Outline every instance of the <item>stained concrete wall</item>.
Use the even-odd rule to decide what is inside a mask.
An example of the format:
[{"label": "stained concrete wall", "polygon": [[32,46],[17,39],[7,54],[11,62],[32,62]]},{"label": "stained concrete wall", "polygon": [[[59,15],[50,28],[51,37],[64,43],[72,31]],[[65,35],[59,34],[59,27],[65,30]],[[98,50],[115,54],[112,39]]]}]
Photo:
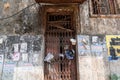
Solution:
[{"label": "stained concrete wall", "polygon": [[[44,52],[44,37],[42,33],[43,33],[41,27],[42,26],[41,24],[42,22],[39,17],[41,13],[38,13],[40,9],[41,9],[39,5],[37,4],[34,4],[35,2],[34,0],[1,0],[0,3],[0,37],[1,39],[3,35],[7,37],[10,36],[17,37],[17,36],[21,37],[25,36],[29,37],[29,39],[25,38],[29,41],[27,42],[31,42],[32,43],[28,43],[28,45],[33,43],[32,42],[31,38],[32,40],[33,36],[36,40],[35,36],[40,36],[41,41],[42,40],[41,44],[37,43],[41,46],[38,47],[41,48],[40,51],[32,51],[27,53],[30,54],[39,54],[39,60],[38,65],[35,66],[33,63],[25,63],[21,61],[22,59],[22,53],[20,53],[21,55],[21,57],[19,61],[15,62],[13,60],[12,62],[9,60],[8,59],[6,63],[4,62],[6,61],[0,62],[0,80],[2,79],[3,80],[43,80],[44,78],[44,68],[43,64]],[[7,54],[0,51],[0,55],[2,55]],[[16,43],[13,38],[10,42]],[[20,46],[21,41],[16,44],[19,44]],[[32,55],[30,60],[32,60],[33,56]],[[12,65],[13,61],[15,63],[15,66],[13,63]],[[34,45],[31,45],[31,46],[32,47]],[[9,73],[7,72],[12,71]],[[31,7],[26,7],[29,6]],[[33,3],[34,5],[32,5]],[[3,42],[5,42],[4,40]],[[25,42],[24,40],[23,42]],[[5,60],[5,58],[3,59]],[[30,6],[31,5],[33,6]],[[11,47],[12,49],[12,46]],[[30,58],[30,55],[29,56]]]},{"label": "stained concrete wall", "polygon": [[[40,29],[41,31],[41,25],[38,19],[39,15],[38,17],[39,8],[38,10],[39,5],[37,4],[27,8],[26,7],[31,5],[36,2],[33,1],[35,0],[22,0],[20,1],[16,0],[12,0],[6,1],[8,0],[3,0],[1,1],[0,2],[0,34],[7,34],[5,35],[14,34],[23,34],[27,33],[28,35],[28,33],[33,34],[39,34],[41,33]],[[3,19],[6,18],[8,19]],[[6,7],[7,6],[9,7]],[[27,9],[24,9],[25,8]]]},{"label": "stained concrete wall", "polygon": [[100,18],[99,16],[96,18],[92,18],[90,15],[91,11],[90,13],[89,1],[84,2],[81,6],[80,4],[80,11],[81,25],[81,32],[78,33],[83,34],[91,34],[89,35],[98,34],[120,34],[120,26],[119,28],[120,24],[119,21],[120,23],[120,18],[108,18],[107,16],[104,18]]},{"label": "stained concrete wall", "polygon": [[[111,18],[106,16],[105,18],[100,18],[99,16],[97,17],[91,17],[90,12],[91,14],[90,10],[91,12],[89,5],[90,7],[89,2],[89,0],[88,0],[83,3],[83,4],[79,6],[80,10],[80,20],[81,30],[79,27],[78,34],[89,35],[106,35],[110,34],[112,35],[116,34],[114,35],[120,34],[120,18]],[[96,57],[82,57],[80,56],[78,57],[79,61],[79,72],[80,80],[109,80],[109,76],[112,74],[118,74],[116,75],[120,76],[120,71],[119,67],[120,63],[120,60],[114,61],[109,61],[107,57],[108,57],[107,53],[106,51],[102,57],[104,57],[100,59]],[[102,74],[97,74],[99,70],[101,70],[101,73],[104,74],[104,77],[100,77],[101,75]],[[100,66],[104,66],[104,68],[97,68]],[[90,74],[87,74],[89,70]],[[84,64],[80,62],[82,62],[83,60]],[[86,65],[87,66],[82,66],[82,65]],[[105,72],[102,73],[102,71],[103,71]],[[87,67],[88,65],[89,67],[89,68]],[[95,69],[92,69],[93,68]]]}]

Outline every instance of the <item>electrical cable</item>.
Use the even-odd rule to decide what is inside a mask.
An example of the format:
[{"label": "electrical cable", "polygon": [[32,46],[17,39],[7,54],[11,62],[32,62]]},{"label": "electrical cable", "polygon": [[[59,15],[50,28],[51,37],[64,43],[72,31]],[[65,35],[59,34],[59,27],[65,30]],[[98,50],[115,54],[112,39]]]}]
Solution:
[{"label": "electrical cable", "polygon": [[26,7],[14,14],[10,16],[4,18],[0,18],[0,20],[4,20],[15,16],[26,9],[38,3],[34,3]]}]

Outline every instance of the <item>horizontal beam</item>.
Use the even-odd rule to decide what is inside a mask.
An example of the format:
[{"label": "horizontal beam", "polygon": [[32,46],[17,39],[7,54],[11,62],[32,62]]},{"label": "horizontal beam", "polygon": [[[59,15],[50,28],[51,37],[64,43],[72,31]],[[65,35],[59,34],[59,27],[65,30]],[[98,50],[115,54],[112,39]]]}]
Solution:
[{"label": "horizontal beam", "polygon": [[38,3],[82,3],[86,0],[34,0]]}]

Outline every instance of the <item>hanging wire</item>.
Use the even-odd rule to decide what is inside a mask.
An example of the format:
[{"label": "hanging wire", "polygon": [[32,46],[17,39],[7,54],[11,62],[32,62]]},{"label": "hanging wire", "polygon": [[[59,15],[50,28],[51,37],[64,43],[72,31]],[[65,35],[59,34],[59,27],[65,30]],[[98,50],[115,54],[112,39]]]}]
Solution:
[{"label": "hanging wire", "polygon": [[[22,12],[30,7],[32,7],[32,6],[37,4],[38,3],[34,3],[26,7],[12,15],[4,18],[0,18],[0,20],[5,20],[6,19],[11,18],[17,15],[21,12]],[[40,4],[39,3],[39,5],[40,5]]]}]

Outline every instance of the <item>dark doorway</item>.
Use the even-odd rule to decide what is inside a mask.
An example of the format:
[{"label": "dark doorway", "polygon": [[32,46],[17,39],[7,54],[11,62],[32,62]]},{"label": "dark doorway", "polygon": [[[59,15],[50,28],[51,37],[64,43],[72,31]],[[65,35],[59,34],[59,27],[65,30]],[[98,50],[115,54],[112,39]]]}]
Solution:
[{"label": "dark doorway", "polygon": [[[44,76],[45,80],[77,80],[77,73],[76,69],[77,71],[76,64],[76,52],[75,51],[74,55],[73,59],[67,59],[65,53],[65,48],[68,47],[69,49],[73,49],[74,51],[77,49],[75,49],[76,47],[72,45],[71,44],[70,40],[71,38],[75,38],[76,34],[76,29],[74,25],[74,10],[71,10],[63,8],[64,10],[61,9],[60,11],[52,10],[51,8],[51,11],[46,13],[46,23],[45,40],[45,56],[49,54],[50,53],[54,55],[53,61],[52,59],[50,63],[46,62],[45,61],[44,68],[44,72],[45,72]],[[61,55],[63,56],[60,56]]]}]

